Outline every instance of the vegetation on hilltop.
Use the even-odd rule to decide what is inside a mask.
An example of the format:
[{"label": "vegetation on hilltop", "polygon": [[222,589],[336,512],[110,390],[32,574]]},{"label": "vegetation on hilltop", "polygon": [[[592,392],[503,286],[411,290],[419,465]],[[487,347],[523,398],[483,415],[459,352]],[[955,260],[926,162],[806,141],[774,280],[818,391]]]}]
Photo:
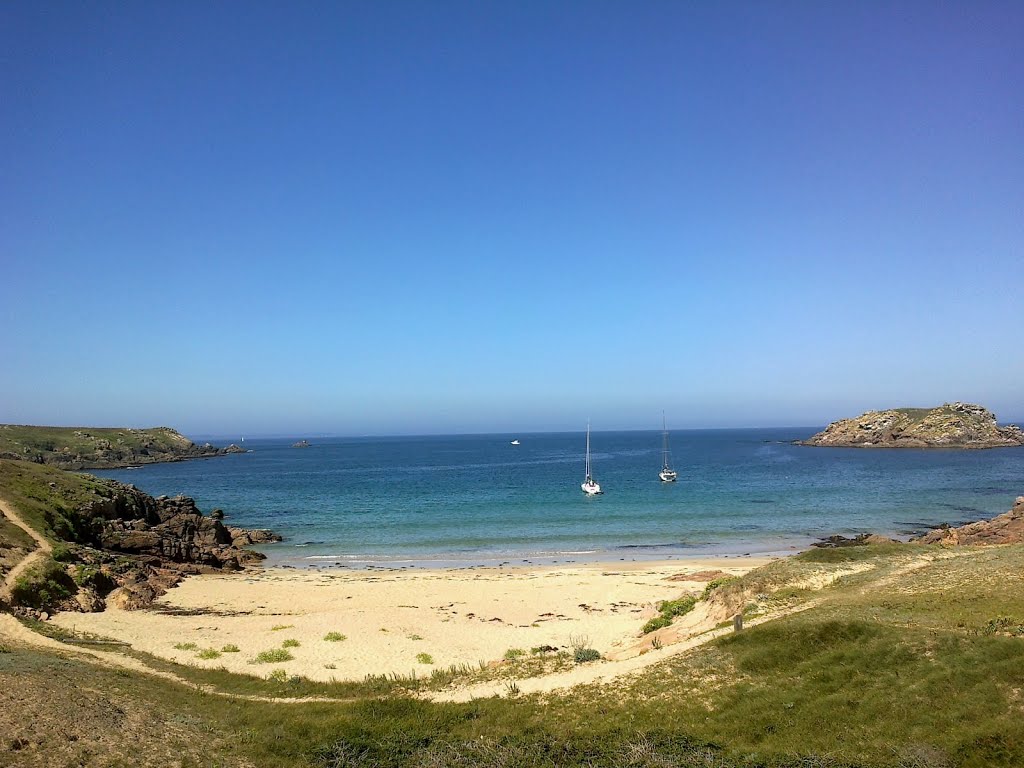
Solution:
[{"label": "vegetation on hilltop", "polygon": [[26,426],[22,425],[0,425],[0,458],[27,460],[73,470],[117,467],[215,456],[243,450],[233,446],[222,449],[208,444],[198,445],[171,428],[161,427],[145,429]]}]

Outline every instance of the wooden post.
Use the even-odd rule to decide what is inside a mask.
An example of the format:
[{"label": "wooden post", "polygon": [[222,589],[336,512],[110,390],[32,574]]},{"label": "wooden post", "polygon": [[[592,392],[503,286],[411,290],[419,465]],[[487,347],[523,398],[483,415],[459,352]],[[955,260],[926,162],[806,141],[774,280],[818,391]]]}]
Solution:
[{"label": "wooden post", "polygon": [[742,613],[737,613],[733,618],[734,631],[737,632],[741,631],[743,628],[743,617]]}]

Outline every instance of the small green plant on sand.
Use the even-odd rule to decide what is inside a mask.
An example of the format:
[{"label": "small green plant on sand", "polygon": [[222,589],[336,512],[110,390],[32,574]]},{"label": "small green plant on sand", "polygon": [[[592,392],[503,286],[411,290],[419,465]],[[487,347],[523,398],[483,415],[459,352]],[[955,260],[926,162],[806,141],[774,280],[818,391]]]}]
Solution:
[{"label": "small green plant on sand", "polygon": [[333,642],[337,642],[346,640],[347,636],[339,632],[333,631],[326,634],[323,639],[324,641]]},{"label": "small green plant on sand", "polygon": [[516,648],[509,648],[504,654],[504,659],[508,661],[514,661],[527,654],[524,649]]},{"label": "small green plant on sand", "polygon": [[197,650],[199,646],[193,642],[184,642],[182,643],[178,643],[174,645],[175,649],[184,651]]},{"label": "small green plant on sand", "polygon": [[296,639],[290,638],[282,641],[282,648],[287,648],[300,647],[300,642]]},{"label": "small green plant on sand", "polygon": [[198,658],[207,660],[212,659],[218,658],[221,656],[221,652],[213,648],[207,648],[200,651],[197,655]]},{"label": "small green plant on sand", "polygon": [[422,640],[424,638],[420,635],[416,634],[411,634],[407,636],[409,640],[416,641]]},{"label": "small green plant on sand", "polygon": [[434,661],[431,655],[426,653],[418,653],[416,657],[417,662],[421,664],[433,664]]},{"label": "small green plant on sand", "polygon": [[280,631],[286,629],[292,628],[295,626],[292,624],[279,624],[281,625],[276,625],[271,628],[271,631]]},{"label": "small green plant on sand", "polygon": [[268,675],[268,679],[277,682],[286,682],[288,678],[285,669],[278,669],[274,670]]},{"label": "small green plant on sand", "polygon": [[601,654],[596,649],[590,648],[577,648],[574,653],[574,659],[577,664],[584,663],[601,659]]},{"label": "small green plant on sand", "polygon": [[240,652],[240,648],[236,645],[232,644],[227,644],[222,647],[221,650],[222,653],[236,653]]},{"label": "small green plant on sand", "polygon": [[284,649],[273,649],[261,652],[249,663],[257,664],[281,662],[289,661],[294,658],[290,652]]}]

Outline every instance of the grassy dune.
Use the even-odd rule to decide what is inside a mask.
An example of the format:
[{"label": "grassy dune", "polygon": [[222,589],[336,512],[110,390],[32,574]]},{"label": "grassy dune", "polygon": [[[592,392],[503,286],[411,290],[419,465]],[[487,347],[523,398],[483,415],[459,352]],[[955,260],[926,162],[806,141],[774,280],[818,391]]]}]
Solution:
[{"label": "grassy dune", "polygon": [[[137,673],[112,672],[10,644],[0,656],[0,690],[10,691],[13,680],[39,716],[2,724],[2,730],[37,746],[20,750],[18,765],[71,764],[74,750],[97,749],[94,765],[115,765],[137,751],[159,765],[168,740],[183,739],[182,765],[339,766],[622,766],[1017,766],[1024,761],[1024,546],[947,550],[912,546],[864,547],[813,553],[773,564],[719,588],[718,599],[806,609],[667,659],[635,677],[542,697],[513,696],[461,704],[438,704],[412,697],[409,681],[332,686],[296,680],[268,681],[188,668],[189,679],[210,686],[208,694]],[[136,708],[151,713],[151,721],[131,720],[136,745],[115,734],[101,744],[84,733],[67,743],[70,726],[60,715],[71,699],[87,724],[113,700],[127,723]],[[222,697],[212,692],[270,696],[337,695],[344,701],[282,704]],[[68,763],[44,761],[43,754],[68,754]]]}]

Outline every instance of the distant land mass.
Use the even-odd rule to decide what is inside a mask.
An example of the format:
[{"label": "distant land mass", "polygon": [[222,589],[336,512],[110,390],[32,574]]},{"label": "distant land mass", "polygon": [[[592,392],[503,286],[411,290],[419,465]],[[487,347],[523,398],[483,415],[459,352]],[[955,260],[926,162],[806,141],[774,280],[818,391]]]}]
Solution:
[{"label": "distant land mass", "polygon": [[198,445],[172,428],[160,427],[142,429],[120,428],[60,427],[12,425],[0,425],[0,458],[25,460],[69,470],[120,468],[135,465],[211,457],[233,453],[245,453],[244,449],[233,444],[225,448],[219,448],[207,443]]},{"label": "distant land mass", "polygon": [[983,406],[954,401],[932,409],[916,408],[899,408],[882,411],[870,411],[858,417],[835,421],[824,430],[803,441],[795,441],[802,445],[825,447],[904,448],[950,448],[973,449],[1024,446],[1024,432],[1017,426],[998,427],[995,415]]}]

